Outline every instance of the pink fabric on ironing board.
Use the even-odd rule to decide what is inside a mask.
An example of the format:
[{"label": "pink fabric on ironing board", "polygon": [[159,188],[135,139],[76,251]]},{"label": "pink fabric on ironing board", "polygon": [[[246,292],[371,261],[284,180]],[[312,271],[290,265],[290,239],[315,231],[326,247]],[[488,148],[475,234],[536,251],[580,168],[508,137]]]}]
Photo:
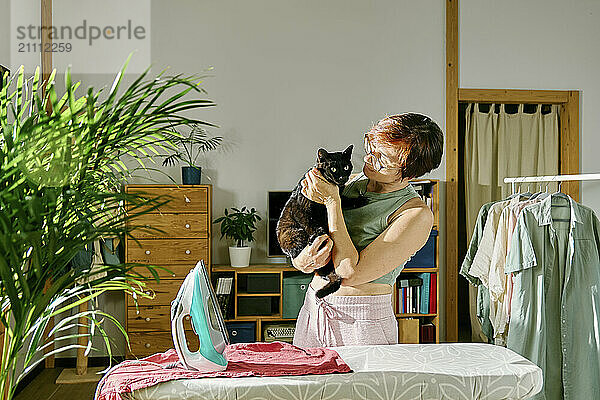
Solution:
[{"label": "pink fabric on ironing board", "polygon": [[273,342],[271,343],[243,343],[226,346],[224,354],[228,361],[227,370],[218,372],[203,372],[186,370],[180,363],[172,365],[180,360],[175,350],[171,349],[164,353],[159,353],[140,360],[127,360],[111,369],[101,380],[96,391],[96,400],[121,400],[121,394],[148,387],[167,381],[179,379],[191,379],[217,377],[276,376],[319,374],[342,373],[351,372],[350,368],[334,350],[322,348],[313,348],[303,349],[284,342]]}]

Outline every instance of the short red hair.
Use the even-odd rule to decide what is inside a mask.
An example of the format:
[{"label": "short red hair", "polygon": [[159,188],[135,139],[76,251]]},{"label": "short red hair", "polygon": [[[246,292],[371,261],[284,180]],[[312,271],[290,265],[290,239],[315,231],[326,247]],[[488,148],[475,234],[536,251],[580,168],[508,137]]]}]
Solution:
[{"label": "short red hair", "polygon": [[438,167],[443,153],[443,133],[437,124],[430,118],[424,115],[415,113],[404,113],[404,114],[389,116],[384,118],[374,125],[367,134],[368,139],[375,143],[379,144],[394,150],[399,159],[402,177],[410,179],[419,177]]}]

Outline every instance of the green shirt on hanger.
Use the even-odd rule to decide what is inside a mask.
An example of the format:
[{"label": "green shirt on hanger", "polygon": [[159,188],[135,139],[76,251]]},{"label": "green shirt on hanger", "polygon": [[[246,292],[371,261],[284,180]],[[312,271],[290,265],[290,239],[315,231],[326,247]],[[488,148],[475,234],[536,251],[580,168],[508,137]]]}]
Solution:
[{"label": "green shirt on hanger", "polygon": [[511,313],[507,341],[507,347],[527,358],[541,367],[544,373],[544,389],[533,399],[600,399],[600,314],[600,259],[599,255],[600,239],[600,223],[591,209],[577,203],[564,194],[555,194],[538,203],[525,207],[519,217],[506,261],[505,272],[514,274]]},{"label": "green shirt on hanger", "polygon": [[483,233],[489,210],[495,202],[491,202],[483,205],[480,209],[477,217],[475,226],[466,255],[461,266],[459,273],[469,281],[472,285],[477,287],[477,317],[481,325],[482,332],[488,339],[488,343],[491,343],[493,338],[493,328],[489,317],[490,311],[490,299],[488,289],[482,285],[480,280],[476,277],[472,276],[468,273],[478,249]]}]

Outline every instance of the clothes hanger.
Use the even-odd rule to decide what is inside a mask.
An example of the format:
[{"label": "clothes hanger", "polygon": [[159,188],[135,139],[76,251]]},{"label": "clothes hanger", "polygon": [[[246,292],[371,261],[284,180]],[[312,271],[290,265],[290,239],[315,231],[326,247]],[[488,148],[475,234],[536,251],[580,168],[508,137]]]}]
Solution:
[{"label": "clothes hanger", "polygon": [[530,191],[530,185],[528,182],[527,188],[527,192],[522,192],[524,193],[519,192],[519,196],[525,200],[530,199],[532,195],[532,193]]},{"label": "clothes hanger", "polygon": [[546,191],[542,191],[540,188],[540,191],[534,194],[530,199],[530,200],[534,200],[535,199],[539,201],[540,201],[548,197],[550,194],[548,191],[548,183],[546,183],[545,190]]},{"label": "clothes hanger", "polygon": [[[570,198],[568,195],[561,192],[561,185],[562,181],[559,181],[558,189],[559,190],[551,195],[553,197],[560,198],[565,200],[569,200]],[[554,208],[569,208],[571,207],[570,200],[568,205],[560,204],[552,204],[552,201],[551,203],[551,207]],[[565,219],[563,218],[552,218],[553,223],[554,222],[571,222],[570,218]]]}]

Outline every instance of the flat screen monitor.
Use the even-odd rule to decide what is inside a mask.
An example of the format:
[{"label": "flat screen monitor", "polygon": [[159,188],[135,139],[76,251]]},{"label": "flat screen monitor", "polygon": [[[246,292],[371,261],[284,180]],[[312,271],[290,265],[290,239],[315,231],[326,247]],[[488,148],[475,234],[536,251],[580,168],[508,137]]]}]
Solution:
[{"label": "flat screen monitor", "polygon": [[267,216],[268,220],[267,227],[267,257],[286,257],[279,245],[276,233],[276,226],[282,211],[292,192],[290,191],[269,191],[267,198]]}]

